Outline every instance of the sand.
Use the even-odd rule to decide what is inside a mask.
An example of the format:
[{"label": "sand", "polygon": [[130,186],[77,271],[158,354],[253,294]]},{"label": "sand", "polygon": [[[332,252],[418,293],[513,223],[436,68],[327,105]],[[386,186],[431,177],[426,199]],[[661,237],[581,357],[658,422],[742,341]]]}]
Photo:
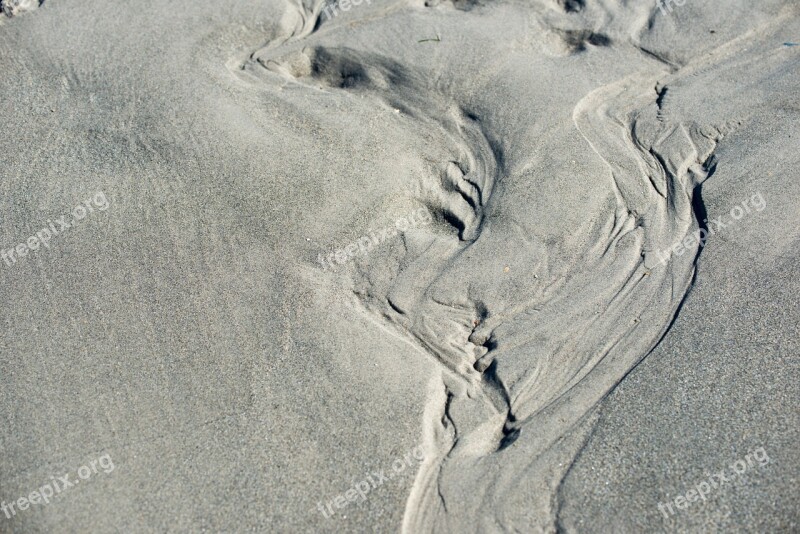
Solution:
[{"label": "sand", "polygon": [[[300,0],[237,3],[50,0],[46,2],[3,2],[0,42],[2,217],[0,221],[2,329],[0,352],[0,531],[6,532],[579,532],[792,531],[798,529],[798,259],[800,8],[790,1],[621,2],[610,0],[340,2],[335,6]],[[731,481],[690,495],[722,470]]]}]

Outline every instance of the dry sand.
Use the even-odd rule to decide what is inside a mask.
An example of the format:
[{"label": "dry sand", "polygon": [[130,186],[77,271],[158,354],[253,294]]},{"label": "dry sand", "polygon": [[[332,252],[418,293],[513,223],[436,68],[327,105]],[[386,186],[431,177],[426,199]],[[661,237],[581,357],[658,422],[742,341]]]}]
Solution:
[{"label": "dry sand", "polygon": [[[796,531],[799,527],[798,303],[800,6],[789,0],[652,2],[613,0],[374,0],[328,6],[311,0],[126,2],[4,1],[0,33],[0,171],[2,194],[0,286],[0,478],[1,532],[513,532]],[[75,483],[42,503],[31,494],[67,473]],[[726,469],[731,480],[698,499],[687,493]]]}]

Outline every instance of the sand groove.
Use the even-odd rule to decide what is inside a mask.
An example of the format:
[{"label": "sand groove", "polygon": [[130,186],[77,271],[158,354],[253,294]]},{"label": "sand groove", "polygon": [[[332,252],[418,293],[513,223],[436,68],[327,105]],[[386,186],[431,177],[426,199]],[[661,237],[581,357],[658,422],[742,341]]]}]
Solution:
[{"label": "sand groove", "polygon": [[[444,378],[442,389],[447,399],[446,418],[435,413],[430,419],[429,456],[409,499],[404,526],[405,532],[438,531],[466,523],[477,525],[477,531],[553,530],[556,505],[550,500],[541,500],[534,524],[515,524],[505,521],[503,509],[519,497],[518,484],[525,479],[528,497],[536,502],[535,494],[553,495],[566,469],[555,469],[551,456],[560,454],[561,466],[568,466],[586,431],[575,428],[587,421],[598,401],[656,344],[691,284],[695,255],[686,255],[662,266],[652,260],[654,251],[668,248],[672,240],[698,227],[692,204],[693,189],[708,175],[702,164],[711,156],[716,139],[691,126],[672,124],[657,116],[659,95],[652,90],[662,72],[625,79],[592,92],[576,106],[574,124],[609,168],[617,201],[614,219],[595,231],[595,245],[584,252],[576,270],[561,273],[562,282],[536,298],[522,297],[501,314],[488,307],[480,320],[490,323],[495,346],[481,355],[478,371],[481,395]],[[467,471],[476,488],[471,500],[443,505]],[[424,297],[415,309],[417,325],[447,320],[428,306]],[[442,360],[456,361],[452,347],[427,342],[427,346]],[[454,430],[449,434],[435,428],[444,419]],[[433,330],[429,328],[416,336],[424,342]],[[491,235],[480,235],[470,248]],[[551,447],[560,441],[560,452]]]}]

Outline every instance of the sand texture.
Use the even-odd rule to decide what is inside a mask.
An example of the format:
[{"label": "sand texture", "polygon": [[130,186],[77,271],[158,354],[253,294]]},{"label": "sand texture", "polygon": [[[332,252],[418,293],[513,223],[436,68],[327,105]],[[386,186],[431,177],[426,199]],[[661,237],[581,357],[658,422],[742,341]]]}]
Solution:
[{"label": "sand texture", "polygon": [[[800,530],[800,388],[798,384],[800,217],[800,4],[791,1],[457,0],[163,2],[3,0],[0,24],[0,185],[2,193],[0,288],[0,505],[0,532],[791,532]],[[64,472],[76,483],[37,503],[31,492],[55,485]]]}]

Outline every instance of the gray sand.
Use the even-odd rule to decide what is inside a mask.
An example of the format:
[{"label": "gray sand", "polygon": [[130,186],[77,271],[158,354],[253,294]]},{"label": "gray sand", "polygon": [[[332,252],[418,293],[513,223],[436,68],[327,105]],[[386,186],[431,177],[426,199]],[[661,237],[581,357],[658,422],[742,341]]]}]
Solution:
[{"label": "gray sand", "polygon": [[[794,531],[798,529],[798,262],[800,7],[788,0],[672,3],[565,0],[341,1],[336,9],[307,0],[235,3],[50,0],[43,2],[4,2],[0,33],[0,175],[5,203],[0,220],[2,327],[0,343],[0,532],[507,532]],[[698,498],[687,493],[725,469],[731,480]]]}]

